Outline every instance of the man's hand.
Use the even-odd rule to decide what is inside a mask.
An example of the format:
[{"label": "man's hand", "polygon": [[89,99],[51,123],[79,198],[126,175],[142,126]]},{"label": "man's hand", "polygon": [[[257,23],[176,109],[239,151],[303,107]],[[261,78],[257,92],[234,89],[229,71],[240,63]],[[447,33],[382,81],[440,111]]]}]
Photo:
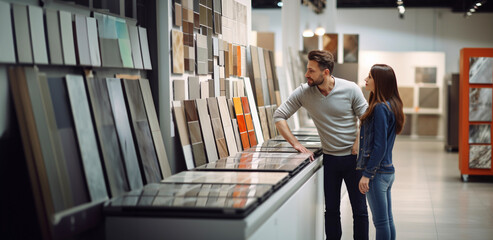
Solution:
[{"label": "man's hand", "polygon": [[359,189],[362,194],[366,194],[369,190],[369,178],[364,176],[362,176],[362,178],[360,180],[359,185]]},{"label": "man's hand", "polygon": [[314,161],[314,156],[313,152],[312,152],[305,147],[301,144],[298,143],[298,144],[293,145],[293,146],[298,152],[305,153],[309,153],[311,154],[310,159],[311,162]]}]

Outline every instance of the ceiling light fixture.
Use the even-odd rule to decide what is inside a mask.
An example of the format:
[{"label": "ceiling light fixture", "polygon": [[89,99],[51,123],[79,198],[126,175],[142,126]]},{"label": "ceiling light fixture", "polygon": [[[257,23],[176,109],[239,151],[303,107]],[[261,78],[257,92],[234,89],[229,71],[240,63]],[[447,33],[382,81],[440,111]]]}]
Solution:
[{"label": "ceiling light fixture", "polygon": [[302,37],[312,37],[314,36],[314,32],[310,29],[306,29],[307,30],[304,30],[302,35],[304,36]]},{"label": "ceiling light fixture", "polygon": [[405,9],[404,5],[404,1],[402,0],[397,0],[397,5],[399,16],[402,20],[404,17]]},{"label": "ceiling light fixture", "polygon": [[487,1],[488,0],[476,0],[469,9],[467,9],[464,15],[465,18],[467,18],[471,16],[471,15],[479,10],[479,7],[483,6]]},{"label": "ceiling light fixture", "polygon": [[283,2],[281,1],[280,0],[277,4],[278,7],[282,7],[283,6]]},{"label": "ceiling light fixture", "polygon": [[321,36],[325,34],[325,29],[322,27],[320,26],[315,29],[315,34],[319,36]]}]

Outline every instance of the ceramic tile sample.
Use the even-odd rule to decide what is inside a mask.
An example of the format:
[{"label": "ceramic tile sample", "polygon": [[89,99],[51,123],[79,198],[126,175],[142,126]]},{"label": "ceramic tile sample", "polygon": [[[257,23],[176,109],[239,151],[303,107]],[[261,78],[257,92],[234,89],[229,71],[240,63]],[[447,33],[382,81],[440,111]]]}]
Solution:
[{"label": "ceramic tile sample", "polygon": [[238,128],[242,144],[242,146],[244,150],[248,149],[251,145],[250,144],[249,138],[247,130],[246,122],[244,114],[242,105],[241,98],[237,97],[233,97],[234,109],[235,112],[238,125]]},{"label": "ceramic tile sample", "polygon": [[482,145],[471,145],[473,146],[469,146],[469,168],[478,169],[491,169],[491,147],[489,144],[488,146]]},{"label": "ceramic tile sample", "polygon": [[108,180],[111,196],[118,196],[130,190],[127,179],[118,139],[115,125],[109,100],[108,91],[106,84],[102,79],[87,78],[86,82],[88,87],[88,91],[92,108],[98,137],[105,166],[105,172]]},{"label": "ceramic tile sample", "polygon": [[206,155],[205,148],[202,138],[202,134],[197,111],[195,103],[195,100],[184,100],[184,108],[187,122],[188,126],[189,134],[192,146],[193,156],[195,166],[200,166],[206,163],[207,161]]},{"label": "ceramic tile sample", "polygon": [[208,112],[207,99],[198,99],[196,100],[198,115],[199,119],[203,138],[206,149],[207,157],[208,162],[213,162],[219,159],[217,152],[217,148],[216,146],[211,123],[211,119]]},{"label": "ceramic tile sample", "polygon": [[246,125],[250,143],[251,146],[253,146],[257,145],[257,140],[256,133],[254,127],[252,116],[250,110],[250,108],[247,97],[241,97],[241,100],[245,118]]},{"label": "ceramic tile sample", "polygon": [[193,159],[192,148],[189,139],[189,134],[185,115],[184,108],[181,101],[173,101],[173,110],[176,127],[179,136],[180,142],[182,146],[185,163],[187,169],[191,169],[195,167]]},{"label": "ceramic tile sample", "polygon": [[435,67],[416,67],[415,70],[415,83],[430,83],[434,84],[436,83],[437,73],[437,68]]},{"label": "ceramic tile sample", "polygon": [[174,80],[173,81],[173,100],[178,101],[180,101],[185,100],[186,96],[185,91],[185,82],[184,80],[180,80],[176,79]]},{"label": "ceramic tile sample", "polygon": [[148,70],[152,70],[152,66],[150,56],[148,42],[147,35],[147,31],[145,28],[139,27],[138,26],[140,42],[141,46],[141,50],[143,61],[144,69]]},{"label": "ceramic tile sample", "polygon": [[173,59],[172,66],[172,73],[179,74],[183,74],[184,72],[184,54],[183,37],[183,33],[179,31],[173,29],[172,31],[171,29],[172,41],[172,61]]},{"label": "ceramic tile sample", "polygon": [[207,36],[201,35],[202,34],[197,34],[197,46],[196,44],[197,50],[197,54],[196,58],[197,64],[197,74],[207,74],[208,72],[207,65],[208,63]]},{"label": "ceramic tile sample", "polygon": [[50,61],[51,64],[62,65],[63,63],[62,49],[61,40],[59,17],[58,11],[53,9],[46,9],[46,18],[47,34],[49,51]]},{"label": "ceramic tile sample", "polygon": [[189,98],[187,98],[191,100],[195,99],[199,99],[200,97],[200,81],[199,77],[195,77],[189,76],[188,80],[188,84]]},{"label": "ceramic tile sample", "polygon": [[331,34],[327,33],[323,35],[322,40],[323,49],[332,53],[337,63],[338,55],[338,34]]},{"label": "ceramic tile sample", "polygon": [[414,87],[399,87],[398,90],[403,103],[403,107],[406,108],[412,108],[414,105]]},{"label": "ceramic tile sample", "polygon": [[133,60],[134,66],[137,69],[143,69],[143,65],[142,58],[141,49],[138,31],[138,28],[135,26],[128,25],[128,29],[131,45],[132,56]]},{"label": "ceramic tile sample", "polygon": [[270,133],[268,121],[265,108],[264,106],[258,107],[259,118],[260,120],[263,137],[264,140],[269,140],[270,138]]},{"label": "ceramic tile sample", "polygon": [[75,17],[76,39],[77,47],[78,59],[78,63],[81,65],[86,66],[90,66],[91,64],[89,49],[88,35],[87,28],[86,16],[76,14]]},{"label": "ceramic tile sample", "polygon": [[63,60],[65,65],[75,65],[76,63],[75,51],[74,40],[74,35],[72,25],[72,16],[70,12],[59,11],[60,28],[61,40],[63,56]]},{"label": "ceramic tile sample", "polygon": [[439,96],[440,96],[438,87],[420,87],[419,90],[419,107],[424,108],[438,108],[439,106]]},{"label": "ceramic tile sample", "polygon": [[469,88],[469,121],[492,121],[492,88]]},{"label": "ceramic tile sample", "polygon": [[264,142],[263,132],[261,126],[258,113],[253,94],[252,85],[250,82],[250,78],[247,77],[243,78],[243,79],[248,99],[248,103],[250,110],[256,135],[256,139],[259,144]]},{"label": "ceramic tile sample", "polygon": [[233,155],[237,153],[238,151],[234,133],[233,129],[226,99],[224,96],[218,96],[217,99],[220,114],[226,141],[229,155]]},{"label": "ceramic tile sample", "polygon": [[412,131],[412,125],[413,115],[409,114],[405,114],[405,120],[403,128],[400,134],[403,135],[411,135]]},{"label": "ceramic tile sample", "polygon": [[15,63],[16,59],[14,45],[14,41],[12,25],[11,17],[10,4],[4,2],[0,2],[0,31],[3,34],[0,34],[0,42],[2,43],[0,46],[0,52],[3,52],[0,55],[0,63]]},{"label": "ceramic tile sample", "polygon": [[16,45],[17,55],[17,59],[19,63],[33,63],[33,51],[31,45],[31,38],[29,28],[27,6],[13,3],[12,6]]},{"label": "ceramic tile sample", "polygon": [[468,143],[491,143],[491,125],[487,124],[476,124],[474,125],[469,125],[469,139]]},{"label": "ceramic tile sample", "polygon": [[469,59],[470,64],[469,73],[469,83],[473,84],[476,83],[484,83],[489,84],[493,83],[493,58],[489,57],[475,57]]},{"label": "ceramic tile sample", "polygon": [[90,112],[88,100],[86,93],[83,77],[78,75],[67,75],[66,78],[67,89],[72,110],[73,118],[78,141],[85,175],[90,196],[92,201],[107,199],[108,197],[101,161],[99,155],[97,143]]},{"label": "ceramic tile sample", "polygon": [[418,135],[425,136],[436,136],[438,132],[439,127],[439,123],[440,117],[435,115],[418,115],[417,120],[417,127],[416,131]]},{"label": "ceramic tile sample", "polygon": [[277,135],[276,132],[275,124],[273,118],[273,114],[272,105],[270,106],[265,106],[266,114],[267,118],[267,122],[269,126],[270,136],[270,138],[274,138]]},{"label": "ceramic tile sample", "polygon": [[200,83],[200,98],[205,99],[209,97],[209,85],[208,81],[203,81],[201,82]]},{"label": "ceramic tile sample", "polygon": [[174,16],[173,21],[174,19],[173,24],[176,26],[181,26],[182,24],[182,5],[178,3],[175,2],[174,4],[173,13]]},{"label": "ceramic tile sample", "polygon": [[264,106],[272,104],[270,102],[269,90],[268,85],[267,73],[265,61],[264,57],[263,50],[262,48],[257,48],[258,52],[258,56],[259,58],[258,62],[260,67],[260,78],[262,90],[263,94]]},{"label": "ceramic tile sample", "polygon": [[101,60],[99,46],[97,24],[96,25],[96,20],[97,19],[88,17],[86,20],[87,20],[88,41],[89,43],[90,57],[92,66],[101,66]]},{"label": "ceramic tile sample", "polygon": [[242,184],[240,183],[263,184],[274,184],[272,185],[281,184],[288,177],[288,173],[280,173],[274,172],[270,173],[252,172],[231,172],[225,171],[221,172],[213,171],[186,171],[172,176],[164,180],[161,182],[168,183],[233,183]]},{"label": "ceramic tile sample", "polygon": [[94,18],[96,18],[98,23],[99,39],[100,43],[101,59],[103,67],[115,67],[119,68],[123,67],[122,56],[119,47],[119,43],[116,24],[117,18],[115,17],[102,14],[94,12]]},{"label": "ceramic tile sample", "polygon": [[359,49],[359,35],[357,34],[344,34],[343,37],[343,52],[344,56],[343,57],[344,63],[358,63]]},{"label": "ceramic tile sample", "polygon": [[269,94],[270,99],[270,103],[273,105],[276,104],[276,96],[274,87],[274,83],[272,71],[271,61],[270,56],[268,50],[264,49],[264,58],[267,75],[267,83]]},{"label": "ceramic tile sample", "polygon": [[216,140],[216,144],[218,152],[219,158],[223,158],[228,156],[229,155],[227,147],[223,129],[223,125],[221,121],[221,117],[219,111],[218,103],[216,98],[212,97],[207,99],[207,102],[209,109],[214,136]]},{"label": "ceramic tile sample", "polygon": [[29,22],[31,34],[31,41],[33,52],[34,63],[39,64],[48,64],[48,55],[47,50],[45,33],[43,15],[43,8],[31,5],[30,5],[28,6],[29,18]]},{"label": "ceramic tile sample", "polygon": [[129,183],[131,190],[134,190],[142,187],[143,183],[134,142],[127,113],[122,86],[120,79],[114,78],[107,78],[106,80],[111,106],[112,109],[121,149]]},{"label": "ceramic tile sample", "polygon": [[118,43],[123,64],[123,67],[128,68],[132,68],[134,67],[133,63],[131,46],[130,39],[126,22],[122,19],[117,18],[116,21],[116,27],[118,39]]}]

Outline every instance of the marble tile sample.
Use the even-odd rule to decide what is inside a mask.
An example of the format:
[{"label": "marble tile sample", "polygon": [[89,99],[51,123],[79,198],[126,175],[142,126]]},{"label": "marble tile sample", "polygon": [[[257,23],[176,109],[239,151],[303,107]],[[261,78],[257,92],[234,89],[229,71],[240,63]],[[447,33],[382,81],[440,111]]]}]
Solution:
[{"label": "marble tile sample", "polygon": [[44,23],[43,14],[43,8],[32,5],[28,5],[29,19],[30,31],[32,48],[33,52],[34,63],[39,64],[48,64],[48,56],[46,42]]},{"label": "marble tile sample", "polygon": [[58,11],[53,9],[46,9],[46,19],[47,33],[50,62],[52,64],[59,65],[63,65],[62,47],[61,38],[60,28],[59,15]]},{"label": "marble tile sample", "polygon": [[172,73],[177,74],[183,74],[184,72],[184,54],[183,37],[183,33],[179,31],[173,29],[172,31],[171,29],[172,41]]},{"label": "marble tile sample", "polygon": [[228,105],[225,97],[224,96],[220,96],[216,98],[217,100],[222,123],[226,141],[229,155],[233,155],[237,153],[238,151],[234,133],[228,108]]},{"label": "marble tile sample", "polygon": [[148,70],[152,70],[152,66],[150,56],[148,42],[147,35],[147,31],[145,28],[139,27],[138,26],[139,33],[139,37],[141,46],[141,50],[143,61],[144,69]]},{"label": "marble tile sample", "polygon": [[208,162],[213,162],[219,159],[218,154],[217,148],[215,142],[215,140],[211,123],[211,118],[209,114],[207,103],[207,99],[197,99],[196,101],[198,114],[202,133],[203,138],[206,149],[207,157]]},{"label": "marble tile sample", "polygon": [[469,59],[470,64],[469,69],[469,83],[472,84],[478,83],[489,84],[493,83],[493,58],[491,57],[474,57]]},{"label": "marble tile sample", "polygon": [[28,14],[26,5],[21,5],[13,2],[12,7],[14,26],[17,55],[17,59],[19,63],[33,63],[33,51],[31,45],[31,38],[29,29]]},{"label": "marble tile sample", "polygon": [[470,146],[469,147],[469,168],[476,169],[491,169],[491,146],[489,145],[472,145]]},{"label": "marble tile sample", "polygon": [[120,79],[114,78],[107,78],[106,80],[111,106],[112,109],[121,149],[129,183],[131,191],[142,187],[143,183],[134,142],[126,107],[122,86]]},{"label": "marble tile sample", "polygon": [[105,83],[102,79],[86,78],[89,96],[93,112],[97,134],[101,148],[102,156],[105,167],[105,172],[108,180],[110,193],[112,197],[118,196],[130,190],[127,179],[117,135],[115,124],[112,113],[107,87]]},{"label": "marble tile sample", "polygon": [[70,12],[62,11],[60,9],[59,13],[61,41],[62,50],[63,54],[63,60],[65,65],[76,65],[75,49],[74,40],[74,35],[72,25],[72,16]]},{"label": "marble tile sample", "polygon": [[412,108],[414,105],[414,87],[398,87],[399,94],[402,100],[404,109],[405,108]]},{"label": "marble tile sample", "polygon": [[91,60],[89,51],[89,47],[88,36],[87,27],[86,16],[76,14],[75,17],[75,25],[77,49],[78,57],[79,62],[78,60],[79,65],[86,66],[91,66]]},{"label": "marble tile sample", "polygon": [[343,59],[344,63],[358,63],[359,49],[359,35],[357,34],[344,34],[343,37]]},{"label": "marble tile sample", "polygon": [[438,132],[440,116],[436,115],[418,115],[417,118],[417,126],[416,133],[421,136],[436,136]]},{"label": "marble tile sample", "polygon": [[491,125],[489,124],[473,124],[475,125],[470,124],[469,127],[469,139],[468,143],[491,143]]},{"label": "marble tile sample", "polygon": [[77,135],[81,157],[90,197],[92,201],[107,199],[108,197],[103,170],[99,154],[96,138],[90,112],[88,100],[84,83],[83,77],[79,75],[66,75],[66,84],[74,121],[75,128]]},{"label": "marble tile sample", "polygon": [[420,87],[419,90],[419,107],[424,108],[438,108],[439,106],[439,96],[440,96],[438,87]]},{"label": "marble tile sample", "polygon": [[133,60],[134,66],[137,69],[143,69],[143,65],[142,58],[140,42],[139,38],[138,29],[136,26],[128,25],[128,29],[131,45],[132,56]]},{"label": "marble tile sample", "polygon": [[188,81],[188,85],[189,97],[188,99],[192,100],[201,98],[200,97],[200,81],[199,77],[195,77],[189,76]]},{"label": "marble tile sample", "polygon": [[229,155],[224,134],[223,125],[221,121],[221,117],[219,111],[218,103],[216,98],[212,97],[207,99],[207,102],[209,109],[214,136],[216,140],[216,144],[218,152],[219,158],[223,158],[228,156]]},{"label": "marble tile sample", "polygon": [[338,34],[331,33],[327,33],[322,36],[322,42],[323,50],[325,50],[331,52],[334,57],[337,63],[338,55]]},{"label": "marble tile sample", "polygon": [[186,96],[185,91],[185,81],[183,80],[182,80],[177,79],[173,80],[173,100],[176,101],[180,101],[185,100]]},{"label": "marble tile sample", "polygon": [[97,19],[88,17],[89,18],[86,18],[87,22],[88,40],[90,53],[90,57],[92,66],[97,66],[97,67],[101,66],[101,60],[99,46],[97,24],[96,25],[96,20]]},{"label": "marble tile sample", "polygon": [[469,88],[469,121],[492,121],[492,88]]},{"label": "marble tile sample", "polygon": [[267,173],[257,172],[235,172],[223,171],[219,172],[215,171],[185,171],[174,175],[162,181],[162,182],[167,183],[233,183],[240,184],[244,183],[263,184],[274,184],[272,185],[281,184],[288,177],[288,173],[274,172]]},{"label": "marble tile sample", "polygon": [[189,134],[184,109],[182,105],[182,101],[173,101],[173,110],[176,127],[180,141],[182,146],[185,163],[187,169],[191,169],[195,167],[193,160],[192,148],[189,139]]},{"label": "marble tile sample", "polygon": [[400,134],[401,135],[411,135],[412,133],[412,125],[413,115],[411,114],[405,114],[405,120],[403,128]]},{"label": "marble tile sample", "polygon": [[437,72],[437,68],[435,67],[416,67],[415,70],[415,83],[429,83],[436,84]]},{"label": "marble tile sample", "polygon": [[207,162],[205,148],[202,138],[201,128],[200,126],[199,119],[196,106],[196,100],[184,100],[184,106],[185,114],[188,126],[189,134],[192,146],[193,156],[195,166],[201,166]]},{"label": "marble tile sample", "polygon": [[123,79],[125,95],[130,115],[132,129],[135,137],[137,151],[138,153],[138,158],[144,171],[146,183],[159,182],[162,178],[158,161],[147,117],[146,108],[143,101],[143,96],[140,88],[140,84],[138,80],[133,80]]},{"label": "marble tile sample", "polygon": [[12,25],[11,17],[10,4],[5,2],[0,2],[0,32],[3,32],[0,35],[0,42],[2,43],[0,46],[0,52],[3,54],[0,54],[0,63],[15,63],[16,59],[14,46],[14,39]]}]

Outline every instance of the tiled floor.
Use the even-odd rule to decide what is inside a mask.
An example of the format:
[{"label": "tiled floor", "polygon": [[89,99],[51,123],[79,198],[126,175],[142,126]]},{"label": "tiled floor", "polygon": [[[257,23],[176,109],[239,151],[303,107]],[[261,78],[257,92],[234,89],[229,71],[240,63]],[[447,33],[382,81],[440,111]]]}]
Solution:
[{"label": "tiled floor", "polygon": [[[476,239],[480,240],[493,239],[493,176],[485,177],[471,176],[468,183],[463,183],[460,178],[460,173],[458,169],[458,154],[444,151],[444,143],[440,141],[433,141],[413,140],[398,138],[395,144],[393,152],[393,159],[396,170],[396,177],[392,191],[392,199],[394,219],[396,227],[397,239]],[[348,196],[344,192],[341,207],[343,230],[343,239],[352,239],[352,216]],[[375,230],[370,216],[370,239],[375,239]]]}]

